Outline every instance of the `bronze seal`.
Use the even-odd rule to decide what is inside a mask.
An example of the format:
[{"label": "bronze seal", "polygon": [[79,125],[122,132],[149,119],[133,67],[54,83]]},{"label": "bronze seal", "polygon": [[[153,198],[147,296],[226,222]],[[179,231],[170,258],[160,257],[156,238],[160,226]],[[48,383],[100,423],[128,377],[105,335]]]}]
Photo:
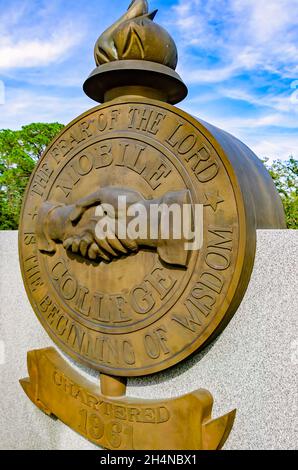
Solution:
[{"label": "bronze seal", "polygon": [[[243,287],[239,283],[247,250],[243,200],[233,171],[222,151],[204,126],[170,105],[147,99],[120,99],[90,110],[67,126],[46,151],[32,176],[24,202],[20,235],[21,266],[27,292],[35,312],[53,341],[66,353],[88,366],[113,375],[136,376],[157,372],[175,364],[203,346],[233,312],[233,299],[243,295]],[[90,259],[79,251],[75,253],[65,248],[66,234],[60,237],[48,227],[53,211],[74,206],[82,200],[100,189],[141,194],[147,200],[160,200],[168,194],[178,194],[178,199],[188,192],[191,203],[204,205],[203,244],[199,250],[190,251],[186,258],[182,240],[154,248],[145,244],[136,251],[122,252],[110,263],[103,259]],[[83,232],[84,218],[73,229],[75,233]]]}]

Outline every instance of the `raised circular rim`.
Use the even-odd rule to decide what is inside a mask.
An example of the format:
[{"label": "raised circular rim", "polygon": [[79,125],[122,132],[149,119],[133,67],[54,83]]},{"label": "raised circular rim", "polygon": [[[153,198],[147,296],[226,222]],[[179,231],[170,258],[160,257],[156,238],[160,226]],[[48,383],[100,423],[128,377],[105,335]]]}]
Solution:
[{"label": "raised circular rim", "polygon": [[31,293],[27,284],[23,268],[22,247],[23,216],[27,194],[36,171],[43,162],[45,155],[66,130],[82,119],[95,112],[115,104],[145,104],[157,106],[179,115],[203,134],[218,154],[230,180],[235,197],[238,214],[239,226],[239,233],[238,252],[234,272],[232,276],[229,288],[217,314],[213,320],[198,338],[184,350],[174,355],[162,363],[138,369],[131,370],[124,368],[114,368],[92,364],[91,360],[85,360],[72,351],[62,342],[55,343],[67,354],[78,362],[101,372],[116,376],[135,377],[149,375],[168,369],[202,349],[224,329],[231,319],[243,297],[247,287],[253,263],[245,264],[249,258],[254,257],[256,241],[256,231],[254,213],[247,210],[236,173],[222,147],[207,128],[200,122],[182,110],[166,103],[147,98],[139,98],[135,96],[126,96],[90,109],[73,120],[62,130],[46,149],[30,179],[24,197],[20,218],[19,241],[19,254],[22,276],[27,294],[32,307],[42,325],[52,339],[51,331],[44,322],[34,301],[31,297]]}]

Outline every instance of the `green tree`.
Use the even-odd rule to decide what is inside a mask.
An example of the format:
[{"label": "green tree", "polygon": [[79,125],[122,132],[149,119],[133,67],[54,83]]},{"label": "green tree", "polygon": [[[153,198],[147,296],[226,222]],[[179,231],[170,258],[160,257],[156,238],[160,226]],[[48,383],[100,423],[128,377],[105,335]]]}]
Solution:
[{"label": "green tree", "polygon": [[63,125],[56,123],[33,123],[29,125],[23,126],[21,130],[14,131],[7,129],[0,130],[0,230],[12,230],[17,229],[23,196],[30,176],[38,160],[41,156],[46,147],[51,141],[62,129]]},{"label": "green tree", "polygon": [[271,175],[274,181],[283,203],[286,215],[287,225],[289,229],[298,229],[298,161],[291,157],[286,161],[276,160],[271,163],[267,160],[265,160],[265,164]]}]

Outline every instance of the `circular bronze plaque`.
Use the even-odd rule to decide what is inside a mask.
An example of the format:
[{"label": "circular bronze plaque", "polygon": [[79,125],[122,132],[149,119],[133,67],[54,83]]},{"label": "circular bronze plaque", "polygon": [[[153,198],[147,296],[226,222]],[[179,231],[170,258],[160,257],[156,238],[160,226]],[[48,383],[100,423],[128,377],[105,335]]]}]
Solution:
[{"label": "circular bronze plaque", "polygon": [[[67,126],[45,152],[31,178],[25,197],[21,219],[19,246],[22,272],[29,299],[40,321],[54,342],[66,353],[87,366],[112,375],[133,376],[150,374],[172,366],[203,346],[224,326],[233,313],[247,285],[240,281],[247,251],[246,229],[242,197],[231,165],[218,144],[205,127],[183,112],[170,105],[148,99],[122,98],[90,110]],[[143,247],[135,252],[116,258],[110,263],[89,260],[66,249],[56,232],[51,238],[51,214],[60,207],[72,206],[102,188],[132,190],[148,201],[164,198],[169,193],[188,193],[190,204],[203,206],[203,243],[199,250],[189,251],[185,264],[176,262],[178,252],[172,246],[172,254],[163,256],[162,251]]]}]

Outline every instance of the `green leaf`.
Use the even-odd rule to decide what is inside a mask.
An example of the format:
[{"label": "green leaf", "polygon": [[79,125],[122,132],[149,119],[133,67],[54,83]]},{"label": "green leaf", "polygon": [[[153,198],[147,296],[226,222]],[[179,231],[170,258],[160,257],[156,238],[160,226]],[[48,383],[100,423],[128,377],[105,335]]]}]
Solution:
[{"label": "green leaf", "polygon": [[23,196],[31,174],[43,152],[64,126],[58,123],[34,123],[24,126],[20,130],[15,131],[8,129],[4,129],[0,130],[0,230],[14,230],[18,228],[19,218]]},{"label": "green leaf", "polygon": [[291,155],[287,161],[276,160],[271,163],[265,158],[264,163],[272,177],[278,191],[281,197],[284,206],[286,217],[287,225],[289,229],[298,229],[298,160],[295,160]]}]

